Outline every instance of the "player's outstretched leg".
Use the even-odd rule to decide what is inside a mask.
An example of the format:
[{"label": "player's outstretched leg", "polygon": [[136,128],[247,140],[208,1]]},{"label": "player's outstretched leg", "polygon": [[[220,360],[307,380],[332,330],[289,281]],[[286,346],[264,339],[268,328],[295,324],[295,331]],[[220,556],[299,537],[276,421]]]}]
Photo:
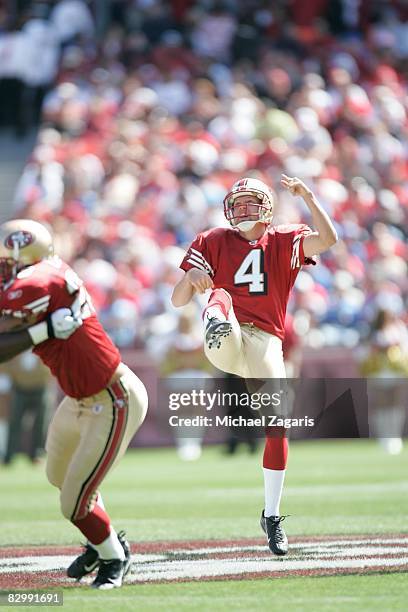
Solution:
[{"label": "player's outstretched leg", "polygon": [[240,326],[234,314],[231,297],[228,292],[223,289],[216,289],[212,292],[207,306],[204,311],[203,316],[205,328],[205,337],[204,348],[206,356],[213,365],[222,371],[242,376],[245,375],[243,355],[243,348],[241,330]]},{"label": "player's outstretched leg", "polygon": [[222,289],[215,289],[211,295],[207,306],[204,312],[205,336],[205,342],[208,349],[221,349],[222,339],[228,337],[232,332],[232,325],[229,319],[229,313],[232,307],[232,300],[228,292]]},{"label": "player's outstretched leg", "polygon": [[220,350],[222,339],[227,337],[231,334],[232,330],[232,324],[228,321],[221,321],[215,317],[207,318],[206,324],[205,337],[206,343],[209,349],[215,348]]}]

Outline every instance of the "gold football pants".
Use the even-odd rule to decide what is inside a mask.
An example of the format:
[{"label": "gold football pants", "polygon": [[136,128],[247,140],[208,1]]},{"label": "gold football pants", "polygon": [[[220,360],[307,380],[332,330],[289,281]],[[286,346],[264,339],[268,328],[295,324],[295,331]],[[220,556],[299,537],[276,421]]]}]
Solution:
[{"label": "gold football pants", "polygon": [[84,518],[93,508],[101,482],[124,454],[131,440],[146,416],[148,400],[146,391],[142,381],[127,367],[126,373],[117,381],[96,395],[78,400],[66,396],[60,404],[50,424],[46,443],[47,457],[46,473],[50,483],[59,488],[62,514],[71,521]]}]

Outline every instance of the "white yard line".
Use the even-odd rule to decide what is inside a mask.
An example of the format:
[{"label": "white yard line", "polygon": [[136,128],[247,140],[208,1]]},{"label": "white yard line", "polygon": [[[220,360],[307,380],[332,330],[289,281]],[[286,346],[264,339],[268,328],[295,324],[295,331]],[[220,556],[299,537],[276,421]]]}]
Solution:
[{"label": "white yard line", "polygon": [[[281,572],[303,572],[324,570],[361,570],[379,567],[398,568],[408,565],[408,537],[388,538],[360,538],[355,539],[328,541],[304,541],[291,544],[291,552],[287,558],[272,557],[265,546],[254,545],[242,546],[237,545],[200,547],[195,549],[179,548],[158,554],[146,553],[137,553],[131,556],[133,563],[129,578],[129,582],[160,581],[170,581],[180,579],[213,578],[231,575],[253,574]],[[65,573],[65,569],[72,561],[73,555],[48,554],[43,556],[3,557],[0,567],[0,574],[23,574],[29,572],[37,573],[53,571]],[[222,558],[213,556],[224,554],[235,555]],[[246,556],[246,553],[256,553],[255,557]],[[204,559],[194,559],[195,556],[204,556]]]}]

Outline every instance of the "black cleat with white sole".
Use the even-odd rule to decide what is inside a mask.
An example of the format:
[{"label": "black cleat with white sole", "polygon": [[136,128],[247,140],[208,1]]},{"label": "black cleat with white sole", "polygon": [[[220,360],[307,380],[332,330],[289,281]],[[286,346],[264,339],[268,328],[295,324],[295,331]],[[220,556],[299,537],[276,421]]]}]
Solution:
[{"label": "black cleat with white sole", "polygon": [[232,324],[228,321],[222,321],[216,318],[217,317],[213,317],[208,319],[205,332],[205,337],[206,343],[209,349],[214,348],[220,349],[221,343],[222,338],[228,337],[232,331]]},{"label": "black cleat with white sole", "polygon": [[288,542],[287,537],[281,524],[286,517],[287,516],[277,516],[265,517],[263,510],[260,521],[261,527],[267,536],[270,551],[276,555],[282,556],[287,554],[288,550]]},{"label": "black cleat with white sole", "polygon": [[131,562],[130,557],[130,548],[129,544],[125,538],[125,532],[121,531],[118,535],[118,538],[123,548],[125,555],[125,560],[116,559],[106,560],[100,559],[98,573],[91,587],[102,590],[106,590],[121,587],[124,578],[129,571]]},{"label": "black cleat with white sole", "polygon": [[68,577],[77,579],[79,581],[83,577],[92,572],[98,567],[99,563],[99,553],[89,544],[87,544],[82,546],[84,547],[83,553],[76,558],[67,569],[67,575]]}]

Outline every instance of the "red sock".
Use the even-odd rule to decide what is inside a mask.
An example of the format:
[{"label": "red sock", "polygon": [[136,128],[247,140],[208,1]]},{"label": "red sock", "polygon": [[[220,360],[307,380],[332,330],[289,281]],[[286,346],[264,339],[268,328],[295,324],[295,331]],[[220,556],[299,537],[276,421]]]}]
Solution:
[{"label": "red sock", "polygon": [[107,513],[98,505],[96,503],[93,509],[86,517],[72,521],[75,526],[80,530],[90,543],[98,545],[109,537],[111,529],[110,519]]},{"label": "red sock", "polygon": [[282,470],[286,469],[288,453],[288,441],[285,436],[286,430],[282,428],[277,428],[274,437],[268,437],[271,435],[269,430],[266,438],[263,458],[263,467],[272,470]]},{"label": "red sock", "polygon": [[219,289],[215,289],[211,294],[207,305],[204,311],[204,315],[207,308],[216,306],[217,308],[218,306],[227,320],[228,318],[229,311],[232,305],[232,300],[229,294],[225,290]]}]

